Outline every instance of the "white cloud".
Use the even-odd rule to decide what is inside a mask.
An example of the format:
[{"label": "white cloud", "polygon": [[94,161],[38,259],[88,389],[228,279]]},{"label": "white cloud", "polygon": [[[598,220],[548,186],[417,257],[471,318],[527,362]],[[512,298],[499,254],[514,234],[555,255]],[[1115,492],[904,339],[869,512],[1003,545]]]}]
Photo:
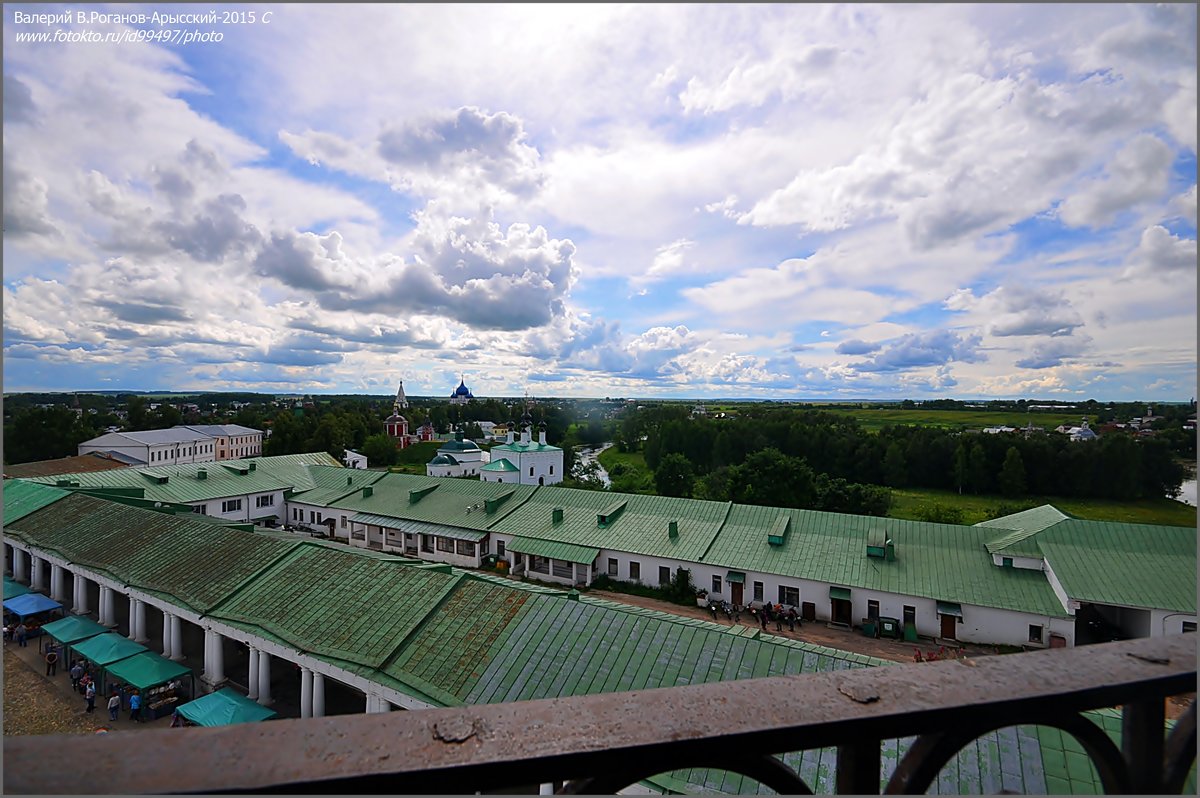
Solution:
[{"label": "white cloud", "polygon": [[1140,273],[1179,274],[1188,274],[1195,275],[1197,267],[1197,244],[1195,239],[1188,239],[1173,235],[1161,225],[1154,225],[1144,230],[1137,248],[1130,258],[1131,268],[1126,272],[1126,276],[1135,276]]},{"label": "white cloud", "polygon": [[1108,166],[1104,178],[1092,181],[1063,202],[1059,208],[1060,218],[1067,224],[1075,227],[1086,226],[1095,228],[1109,224],[1117,214],[1145,201],[1159,198],[1166,188],[1173,157],[1170,147],[1153,135],[1141,135],[1130,142],[1116,155]]}]

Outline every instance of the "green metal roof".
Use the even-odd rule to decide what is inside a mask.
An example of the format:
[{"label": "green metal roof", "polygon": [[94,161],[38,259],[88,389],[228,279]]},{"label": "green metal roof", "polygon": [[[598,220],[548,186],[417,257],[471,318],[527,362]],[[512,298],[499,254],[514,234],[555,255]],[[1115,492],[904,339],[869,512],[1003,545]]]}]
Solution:
[{"label": "green metal roof", "polygon": [[[510,514],[535,492],[535,486],[516,485],[468,480],[388,473],[372,486],[372,495],[364,498],[361,491],[334,502],[328,506],[381,516],[484,531],[498,520]],[[501,502],[488,512],[489,502]],[[421,494],[432,487],[432,492]]]},{"label": "green metal roof", "polygon": [[494,460],[481,468],[482,471],[497,472],[516,472],[520,470],[506,458],[501,458],[498,460]]},{"label": "green metal roof", "polygon": [[[569,489],[549,486],[538,488],[522,506],[491,526],[492,531],[592,548],[613,550],[680,560],[687,562],[699,562],[717,534],[731,506],[727,503],[676,498]],[[598,526],[598,515],[622,502],[626,505],[623,511],[605,527]],[[563,521],[555,523],[553,519],[553,508],[563,508]],[[669,531],[671,521],[678,521],[678,537],[670,538]]]},{"label": "green metal roof", "polygon": [[508,545],[507,549],[519,553],[575,563],[592,564],[599,554],[599,549],[595,548],[520,536],[515,536]]},{"label": "green metal roof", "polygon": [[72,495],[6,527],[5,534],[54,552],[71,562],[100,570],[129,585],[170,595],[178,602],[200,613],[207,610],[265,567],[299,544],[205,523],[192,518],[133,508],[86,495]]},{"label": "green metal roof", "polygon": [[528,453],[562,451],[560,447],[553,446],[548,444],[541,444],[535,441],[527,443],[521,443],[519,440],[514,442],[502,444],[492,447],[491,452],[505,452]]},{"label": "green metal roof", "polygon": [[305,468],[313,487],[296,489],[288,500],[321,506],[325,506],[360,490],[363,486],[373,485],[386,475],[382,472],[321,465],[312,465]]},{"label": "green metal roof", "polygon": [[[1067,612],[1040,571],[996,568],[983,543],[996,535],[991,529],[791,509],[733,505],[729,517],[701,562],[721,567],[940,600],[1029,612],[1052,617],[1067,617]],[[895,544],[896,560],[891,562],[866,557],[866,543],[881,527]],[[769,545],[765,533],[782,513],[791,515],[791,528],[782,545]]]},{"label": "green metal roof", "polygon": [[[325,452],[227,461],[145,467],[34,478],[29,481],[52,485],[61,479],[69,479],[79,483],[82,488],[141,488],[145,499],[167,502],[188,503],[288,489],[308,489],[315,486],[305,464],[319,464],[337,466],[337,462]],[[201,472],[205,473],[205,479],[198,478]]]},{"label": "green metal roof", "polygon": [[32,513],[69,495],[69,491],[19,479],[11,479],[3,481],[3,524],[11,524]]},{"label": "green metal roof", "polygon": [[1043,505],[1022,512],[982,522],[975,526],[1004,530],[1003,534],[988,541],[986,547],[990,554],[1002,553],[1012,556],[1021,556],[1038,558],[1042,556],[1035,542],[1028,539],[1041,531],[1070,517],[1051,505]]},{"label": "green metal roof", "polygon": [[216,618],[244,623],[270,632],[295,648],[376,668],[380,668],[401,642],[461,577],[409,567],[397,563],[360,557],[352,552],[300,543],[282,559],[209,613]]},{"label": "green metal roof", "polygon": [[1157,526],[1067,519],[1041,531],[1035,539],[1050,566],[1070,598],[1086,602],[1196,613],[1197,540],[1195,530],[1187,527]]}]

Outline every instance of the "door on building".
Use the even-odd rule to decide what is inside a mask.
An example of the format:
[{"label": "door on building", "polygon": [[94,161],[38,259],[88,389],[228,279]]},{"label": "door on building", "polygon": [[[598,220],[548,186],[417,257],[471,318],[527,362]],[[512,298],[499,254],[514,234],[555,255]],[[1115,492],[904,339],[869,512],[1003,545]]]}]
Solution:
[{"label": "door on building", "polygon": [[852,625],[852,605],[850,600],[846,599],[831,599],[831,618],[834,623],[843,624],[850,626]]},{"label": "door on building", "polygon": [[952,615],[944,614],[940,616],[941,622],[941,638],[949,640],[956,640],[956,626],[957,618]]},{"label": "door on building", "polygon": [[815,602],[803,602],[801,607],[802,615],[802,620],[805,621],[811,622],[816,620],[815,609]]},{"label": "door on building", "polygon": [[1051,634],[1049,637],[1049,644],[1050,648],[1063,648],[1067,647],[1067,642],[1064,636],[1056,634]]},{"label": "door on building", "polygon": [[738,605],[743,604],[743,589],[744,585],[741,583],[732,583],[731,581],[730,585],[731,599],[731,603]]}]

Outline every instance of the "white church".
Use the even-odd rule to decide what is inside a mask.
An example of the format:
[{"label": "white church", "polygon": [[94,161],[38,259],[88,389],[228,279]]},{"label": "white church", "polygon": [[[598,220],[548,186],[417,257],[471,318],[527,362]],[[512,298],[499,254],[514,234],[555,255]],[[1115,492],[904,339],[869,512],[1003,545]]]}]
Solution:
[{"label": "white church", "polygon": [[532,420],[527,407],[521,422],[520,440],[516,440],[513,430],[508,430],[506,443],[493,447],[490,453],[492,461],[483,467],[481,477],[482,481],[534,485],[548,485],[563,482],[564,453],[561,448],[547,444],[545,422],[539,425],[538,440],[532,440]]}]

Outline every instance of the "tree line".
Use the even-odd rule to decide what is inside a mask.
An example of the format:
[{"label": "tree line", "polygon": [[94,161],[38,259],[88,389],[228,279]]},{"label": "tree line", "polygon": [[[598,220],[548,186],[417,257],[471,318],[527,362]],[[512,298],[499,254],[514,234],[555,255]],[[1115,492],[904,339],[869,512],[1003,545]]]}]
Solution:
[{"label": "tree line", "polygon": [[[1092,441],[1073,442],[1065,435],[1054,433],[1026,435],[1019,433],[983,434],[907,425],[886,426],[876,434],[865,431],[851,418],[813,410],[753,406],[734,419],[689,418],[687,407],[660,404],[629,413],[619,424],[618,445],[628,452],[641,447],[648,467],[657,473],[664,461],[673,469],[690,468],[694,494],[733,500],[738,491],[775,492],[770,482],[808,486],[798,463],[770,454],[761,467],[750,456],[768,451],[801,461],[814,475],[851,484],[942,489],[978,494],[1035,495],[1126,500],[1174,495],[1186,475],[1167,440],[1112,432]],[[679,492],[680,475],[667,472],[663,484]]]}]

